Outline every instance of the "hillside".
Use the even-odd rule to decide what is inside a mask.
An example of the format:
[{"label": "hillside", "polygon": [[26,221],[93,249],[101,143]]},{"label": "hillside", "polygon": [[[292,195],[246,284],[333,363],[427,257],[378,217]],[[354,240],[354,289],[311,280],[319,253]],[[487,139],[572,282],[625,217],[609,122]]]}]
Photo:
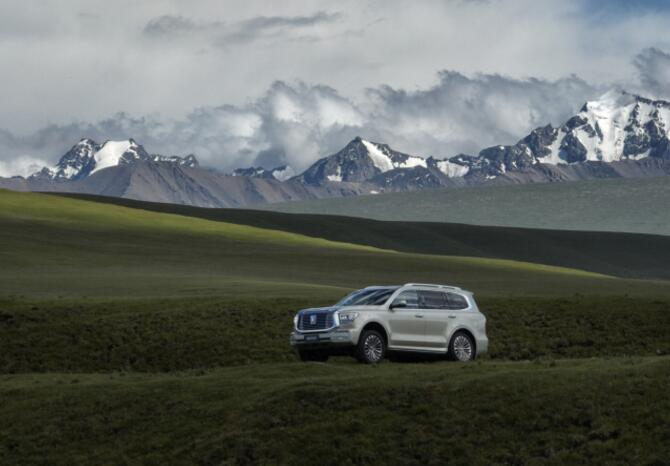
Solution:
[{"label": "hillside", "polygon": [[289,232],[336,241],[346,242],[405,252],[517,260],[573,268],[622,277],[670,279],[670,237],[654,235],[513,228],[430,222],[391,222],[349,217],[309,214],[290,214],[266,211],[235,209],[212,209],[160,203],[151,203],[110,197],[61,194],[69,197],[157,212],[168,213]]},{"label": "hillside", "polygon": [[0,238],[2,242],[3,267],[0,273],[0,293],[9,294],[110,296],[120,292],[153,296],[165,293],[176,295],[208,290],[212,292],[278,289],[280,293],[307,287],[335,287],[343,290],[374,283],[398,283],[417,281],[452,283],[469,287],[481,294],[535,294],[577,292],[615,292],[625,286],[630,293],[641,292],[651,285],[641,282],[626,282],[576,270],[500,259],[430,255],[394,252],[371,247],[335,242],[291,233],[175,215],[150,212],[117,206],[40,194],[0,191]]},{"label": "hillside", "polygon": [[361,217],[383,220],[465,223],[484,225],[572,230],[612,231],[670,235],[670,211],[665,207],[670,199],[670,177],[651,177],[649,178],[615,179],[558,183],[479,187],[463,189],[446,189],[409,193],[397,193],[351,198],[283,203],[259,207],[264,209],[295,213],[312,213]]},{"label": "hillside", "polygon": [[[465,464],[515,463],[592,464],[595,457],[604,463],[662,463],[665,458],[670,309],[669,283],[610,278],[582,271],[506,260],[394,252],[370,246],[342,243],[269,228],[272,222],[288,229],[285,219],[308,219],[274,214],[259,217],[265,228],[194,217],[192,212],[164,213],[52,195],[0,191],[0,418],[0,463],[5,464],[231,464],[335,464],[442,463],[457,451]],[[296,309],[330,303],[356,285],[427,280],[461,284],[475,291],[486,316],[491,353],[474,364],[462,365],[436,359],[396,360],[371,367],[358,365],[348,358],[334,358],[326,364],[297,362],[286,340]],[[259,212],[234,211],[242,221]],[[398,241],[378,233],[375,241]],[[218,216],[231,211],[207,211]]]}]

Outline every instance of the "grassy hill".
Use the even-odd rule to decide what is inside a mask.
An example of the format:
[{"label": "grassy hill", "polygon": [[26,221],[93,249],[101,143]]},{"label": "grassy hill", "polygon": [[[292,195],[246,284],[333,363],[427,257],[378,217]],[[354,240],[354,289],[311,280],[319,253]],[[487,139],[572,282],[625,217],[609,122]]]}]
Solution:
[{"label": "grassy hill", "polygon": [[291,296],[319,289],[334,290],[338,295],[349,289],[375,283],[402,283],[410,281],[442,282],[462,285],[484,295],[564,295],[568,293],[620,293],[622,289],[631,294],[665,293],[668,288],[665,283],[618,280],[601,275],[572,269],[497,259],[402,253],[365,246],[336,242],[285,232],[169,214],[150,212],[118,206],[46,195],[5,191],[0,194],[0,233],[3,266],[0,272],[0,294],[36,296],[158,296],[232,293],[239,296],[248,293],[274,293]]},{"label": "grassy hill", "polygon": [[622,233],[533,229],[505,227],[491,227],[433,222],[390,222],[348,217],[313,214],[294,214],[238,209],[213,209],[161,203],[151,203],[118,198],[86,195],[65,195],[77,199],[84,199],[156,212],[169,213],[237,224],[290,232],[342,242],[354,243],[405,252],[507,259],[573,268],[622,277],[670,279],[670,236]]},{"label": "grassy hill", "polygon": [[[667,384],[670,373],[670,287],[667,282],[614,278],[584,271],[509,260],[391,251],[373,246],[342,242],[238,222],[158,212],[56,196],[0,192],[0,464],[394,464],[664,464],[669,450]],[[295,309],[331,303],[351,288],[371,283],[401,283],[412,279],[458,283],[475,291],[488,320],[491,354],[467,366],[434,359],[386,362],[376,366],[360,366],[347,358],[334,358],[328,363],[299,363],[286,342]]]},{"label": "grassy hill", "polygon": [[352,216],[384,220],[444,222],[499,226],[578,230],[630,232],[651,234],[670,235],[670,211],[665,207],[670,199],[670,177],[653,177],[570,182],[514,185],[432,190],[410,193],[400,193],[264,205],[259,208],[292,213],[313,213]]}]

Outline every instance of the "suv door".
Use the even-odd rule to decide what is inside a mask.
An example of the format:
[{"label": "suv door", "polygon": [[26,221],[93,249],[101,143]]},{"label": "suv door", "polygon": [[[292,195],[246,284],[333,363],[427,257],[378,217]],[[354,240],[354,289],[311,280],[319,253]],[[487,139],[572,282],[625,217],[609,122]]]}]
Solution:
[{"label": "suv door", "polygon": [[[416,290],[405,290],[395,297],[389,306],[388,322],[390,330],[389,342],[389,346],[400,349],[412,349],[425,347],[425,327],[423,311],[419,309],[419,297]],[[402,307],[395,307],[404,300],[406,305]]]},{"label": "suv door", "polygon": [[448,320],[446,295],[443,291],[427,290],[421,290],[419,293],[419,300],[424,310],[425,330],[425,343],[428,348],[435,349],[442,349],[447,347],[446,339]]},{"label": "suv door", "polygon": [[463,296],[457,292],[432,291],[420,291],[419,300],[424,303],[425,327],[425,333],[426,345],[431,348],[438,348],[446,351],[448,344],[447,336],[451,334],[451,330],[455,327],[462,324],[467,324],[467,314],[470,314],[468,300]]}]

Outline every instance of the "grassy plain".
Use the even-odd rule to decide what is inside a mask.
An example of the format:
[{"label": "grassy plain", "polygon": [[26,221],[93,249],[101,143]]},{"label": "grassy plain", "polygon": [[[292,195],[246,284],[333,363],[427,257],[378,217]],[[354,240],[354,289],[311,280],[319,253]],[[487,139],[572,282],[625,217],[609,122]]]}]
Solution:
[{"label": "grassy plain", "polygon": [[[0,464],[514,464],[668,464],[670,448],[668,386],[670,379],[670,287],[667,282],[620,279],[584,271],[508,260],[408,253],[315,238],[290,232],[52,196],[0,192]],[[346,358],[333,358],[328,364],[296,362],[288,347],[287,334],[296,308],[331,303],[353,287],[376,283],[400,283],[412,280],[457,283],[474,290],[488,319],[491,354],[468,366],[434,359],[361,366]]]}]

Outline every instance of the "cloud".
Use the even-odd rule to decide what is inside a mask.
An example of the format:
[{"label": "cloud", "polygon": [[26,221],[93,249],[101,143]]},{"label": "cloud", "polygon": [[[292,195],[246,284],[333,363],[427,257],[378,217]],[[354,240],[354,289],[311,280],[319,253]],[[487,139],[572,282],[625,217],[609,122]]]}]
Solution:
[{"label": "cloud", "polygon": [[[203,21],[199,22],[180,15],[162,15],[151,19],[147,22],[142,31],[145,36],[151,38],[175,38],[187,35],[193,36],[198,35],[202,36],[213,45],[221,47],[226,47],[233,44],[245,44],[261,39],[275,38],[280,36],[290,37],[293,32],[300,31],[311,27],[334,22],[340,20],[343,15],[337,12],[318,11],[310,15],[288,16],[258,16],[229,24],[219,21]],[[300,39],[305,36],[297,36],[292,39]],[[307,36],[314,41],[315,36]]]},{"label": "cloud", "polygon": [[514,142],[535,127],[549,123],[560,124],[579,108],[584,101],[597,95],[600,89],[574,76],[552,81],[533,78],[521,80],[498,75],[480,74],[470,77],[454,71],[443,71],[438,74],[438,82],[430,87],[410,91],[385,85],[370,89],[359,101],[346,97],[332,87],[295,82],[276,81],[260,96],[244,105],[203,106],[178,119],[164,119],[154,115],[137,118],[125,113],[120,113],[96,123],[74,123],[62,126],[50,125],[25,138],[18,139],[9,133],[0,140],[0,150],[5,154],[29,154],[54,161],[81,137],[90,137],[101,142],[107,139],[134,138],[152,152],[169,155],[195,153],[203,164],[227,171],[244,166],[262,165],[267,167],[288,164],[298,170],[303,170],[317,159],[335,152],[357,135],[389,144],[398,149],[423,155],[450,156],[461,152],[474,153],[488,145]]},{"label": "cloud", "polygon": [[656,48],[647,48],[635,57],[634,64],[638,71],[641,87],[651,93],[658,98],[670,99],[670,54]]},{"label": "cloud", "polygon": [[194,30],[212,27],[219,23],[211,23],[203,25],[197,25],[194,21],[179,15],[163,15],[149,20],[143,29],[143,34],[154,37],[176,36],[185,33],[193,32]]},{"label": "cloud", "polygon": [[394,140],[408,149],[419,150],[444,157],[460,152],[473,153],[488,145],[513,143],[536,127],[550,123],[560,124],[577,110],[586,100],[598,95],[601,89],[575,76],[567,77],[552,81],[535,78],[517,79],[493,74],[479,74],[469,77],[454,71],[441,71],[438,84],[426,89],[411,91],[384,86],[367,91],[374,104],[370,119],[384,138]]},{"label": "cloud", "polygon": [[24,155],[22,155],[7,161],[0,160],[0,177],[22,176],[26,177],[38,171],[48,163],[44,160]]}]

